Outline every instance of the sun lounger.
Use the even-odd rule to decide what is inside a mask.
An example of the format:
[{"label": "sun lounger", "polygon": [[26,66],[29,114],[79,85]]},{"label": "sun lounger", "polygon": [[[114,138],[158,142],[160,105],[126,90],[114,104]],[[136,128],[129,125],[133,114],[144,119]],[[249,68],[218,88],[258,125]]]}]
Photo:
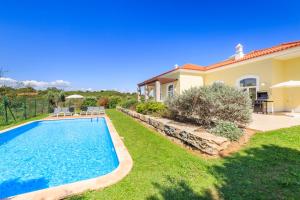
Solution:
[{"label": "sun lounger", "polygon": [[58,117],[61,113],[61,109],[59,106],[58,108],[54,108],[54,113],[53,111],[52,116],[54,116]]},{"label": "sun lounger", "polygon": [[93,114],[100,115],[101,114],[105,114],[105,110],[103,106],[99,107],[94,107],[93,110]]},{"label": "sun lounger", "polygon": [[93,109],[93,107],[87,107],[87,110],[84,111],[83,109],[80,113],[80,115],[86,115],[90,114],[91,116]]},{"label": "sun lounger", "polygon": [[98,107],[99,111],[99,114],[105,114],[105,108],[103,106],[99,106],[101,107]]},{"label": "sun lounger", "polygon": [[61,114],[62,112],[64,116],[71,116],[74,114],[68,110],[70,109],[66,107],[63,108],[61,108]]},{"label": "sun lounger", "polygon": [[81,114],[90,115],[96,115],[105,114],[105,110],[103,106],[99,107],[87,107],[87,110],[85,111],[81,111],[80,114],[83,115]]}]

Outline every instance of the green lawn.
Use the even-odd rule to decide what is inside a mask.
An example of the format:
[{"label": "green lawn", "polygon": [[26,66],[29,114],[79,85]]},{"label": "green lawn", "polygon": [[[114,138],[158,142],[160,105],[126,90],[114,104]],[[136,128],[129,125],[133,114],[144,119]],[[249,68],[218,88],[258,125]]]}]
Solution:
[{"label": "green lawn", "polygon": [[108,110],[107,112],[120,135],[125,138],[125,143],[134,161],[134,165],[132,170],[128,176],[118,183],[103,190],[88,192],[82,195],[69,198],[73,200],[84,199],[147,199],[151,200],[160,199],[166,199],[170,200],[177,199],[243,199],[300,199],[300,127],[296,127],[269,132],[256,134],[245,148],[239,152],[229,157],[222,159],[206,159],[192,154],[155,132],[146,128],[142,125],[129,117],[115,110]]},{"label": "green lawn", "polygon": [[15,126],[21,124],[25,123],[30,121],[37,120],[44,118],[48,116],[48,114],[42,114],[35,117],[29,118],[28,119],[15,122],[11,123],[7,125],[0,125],[0,130],[1,130]]}]

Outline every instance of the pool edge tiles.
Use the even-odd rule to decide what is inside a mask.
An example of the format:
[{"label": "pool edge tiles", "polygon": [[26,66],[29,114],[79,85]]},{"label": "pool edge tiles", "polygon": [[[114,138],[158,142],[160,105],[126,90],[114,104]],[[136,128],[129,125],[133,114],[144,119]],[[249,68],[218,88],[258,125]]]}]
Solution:
[{"label": "pool edge tiles", "polygon": [[[11,197],[5,198],[8,199],[21,200],[28,199],[32,200],[39,199],[61,199],[70,196],[82,193],[89,190],[95,190],[102,189],[118,182],[124,178],[131,170],[133,165],[132,159],[128,151],[109,118],[107,116],[103,116],[109,132],[119,163],[118,167],[111,172],[107,174],[94,178],[88,179],[66,184],[44,189],[22,194]],[[9,130],[28,124],[38,121],[48,121],[48,119],[43,120],[38,120],[27,123],[1,131],[0,134]],[[60,120],[59,118],[54,120]],[[61,119],[65,120],[66,118]],[[74,118],[79,119],[81,118]],[[69,119],[75,119],[71,118]]]}]

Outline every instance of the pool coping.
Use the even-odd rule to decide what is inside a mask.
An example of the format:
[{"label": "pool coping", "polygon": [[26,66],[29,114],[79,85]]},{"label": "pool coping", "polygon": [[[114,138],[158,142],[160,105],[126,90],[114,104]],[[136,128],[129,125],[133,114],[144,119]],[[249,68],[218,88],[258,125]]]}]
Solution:
[{"label": "pool coping", "polygon": [[[131,170],[133,165],[133,161],[129,153],[122,140],[118,134],[110,119],[105,115],[103,116],[99,116],[104,118],[108,127],[115,150],[119,161],[119,165],[116,169],[109,173],[95,178],[89,179],[67,184],[62,185],[44,189],[22,194],[6,198],[4,199],[15,200],[39,200],[37,199],[49,200],[60,199],[64,198],[85,192],[85,191],[102,189],[118,182],[124,178]],[[71,118],[44,119],[36,120],[19,125],[0,131],[0,134],[7,131],[38,121],[64,120],[65,119],[86,119],[86,117],[77,117],[79,118],[69,117]]]}]

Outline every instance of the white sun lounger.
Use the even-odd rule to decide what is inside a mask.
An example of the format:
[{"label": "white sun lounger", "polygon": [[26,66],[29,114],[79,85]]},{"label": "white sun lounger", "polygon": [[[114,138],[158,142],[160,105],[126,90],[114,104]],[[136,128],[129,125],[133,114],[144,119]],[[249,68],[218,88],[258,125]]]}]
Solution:
[{"label": "white sun lounger", "polygon": [[62,112],[61,113],[61,108],[59,107],[55,108],[54,109],[54,113],[53,111],[52,116],[54,116],[58,117]]},{"label": "white sun lounger", "polygon": [[62,112],[64,116],[71,116],[74,114],[68,110],[70,109],[66,107],[65,107],[61,109],[61,114]]},{"label": "white sun lounger", "polygon": [[81,114],[82,116],[82,114],[89,115],[94,115],[105,114],[105,110],[103,106],[99,107],[87,107],[87,110],[85,111],[81,111],[80,115]]}]

